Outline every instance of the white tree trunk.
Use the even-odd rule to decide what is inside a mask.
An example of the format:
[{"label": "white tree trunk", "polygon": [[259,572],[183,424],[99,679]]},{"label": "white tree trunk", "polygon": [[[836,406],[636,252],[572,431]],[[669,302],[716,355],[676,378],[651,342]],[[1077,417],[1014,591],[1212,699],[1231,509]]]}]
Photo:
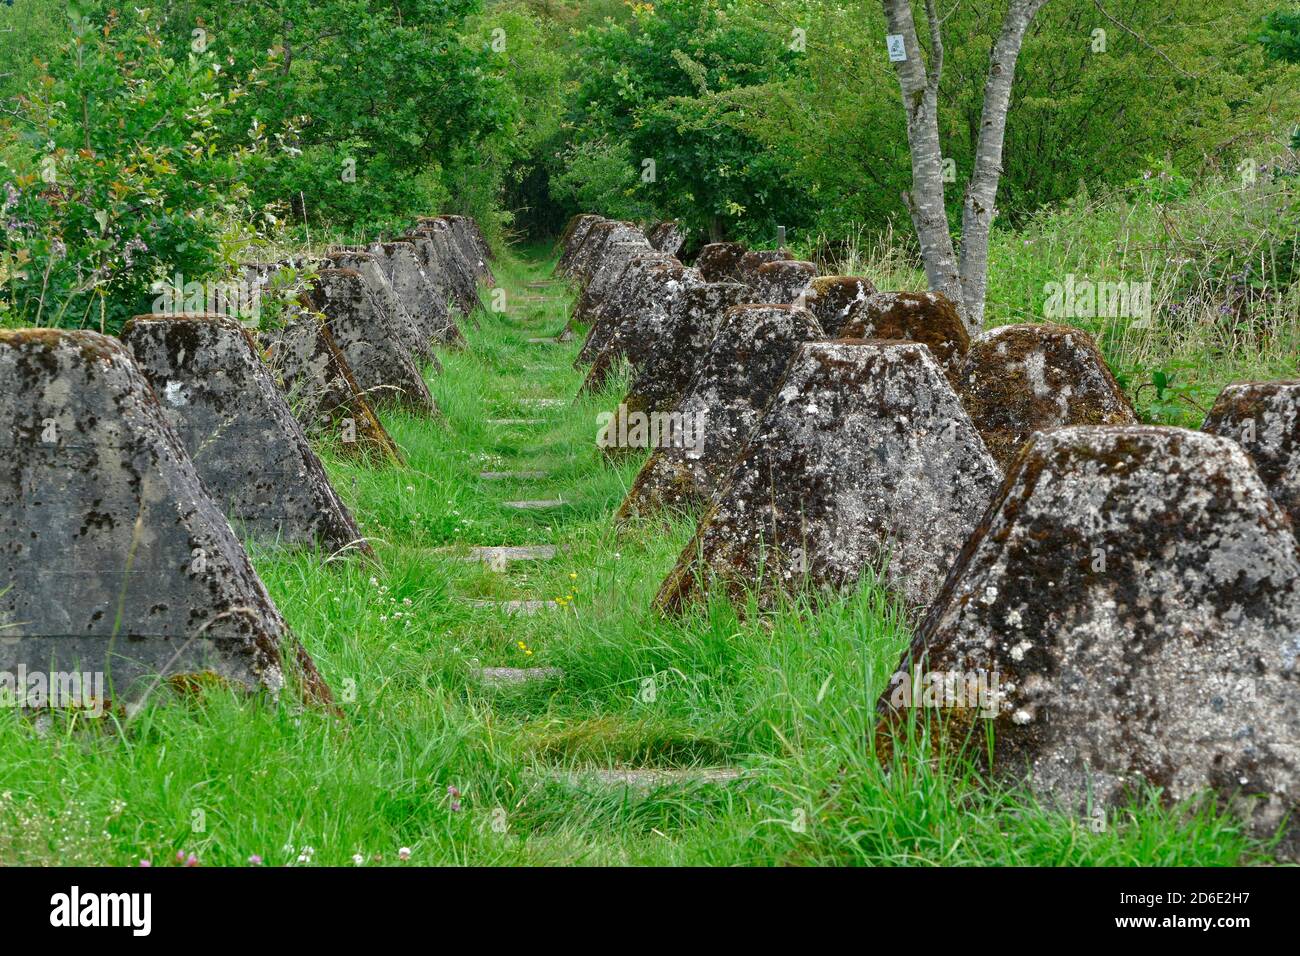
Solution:
[{"label": "white tree trunk", "polygon": [[1046,0],[1012,0],[990,56],[990,67],[985,89],[979,135],[974,165],[964,198],[959,271],[967,325],[976,329],[983,326],[987,286],[988,239],[996,208],[996,196],[1002,170],[1002,159],[1006,124],[1017,60],[1027,28]]},{"label": "white tree trunk", "polygon": [[1046,0],[1011,0],[992,51],[973,169],[964,198],[960,259],[946,219],[942,150],[938,132],[937,95],[942,73],[943,46],[941,24],[933,0],[924,0],[931,45],[931,61],[927,70],[918,41],[911,0],[882,0],[889,33],[902,35],[908,59],[895,63],[905,113],[912,169],[912,191],[903,195],[916,231],[929,287],[950,297],[972,332],[983,326],[987,285],[988,238],[995,211],[996,194],[1002,169],[1002,152],[1016,62],[1027,28]]},{"label": "white tree trunk", "polygon": [[916,232],[930,288],[947,294],[956,302],[960,301],[960,279],[954,247],[946,216],[941,149],[937,121],[937,95],[942,63],[938,61],[927,71],[918,39],[910,0],[883,0],[889,33],[904,37],[906,59],[896,63],[905,114],[912,170],[912,190],[904,195]]}]

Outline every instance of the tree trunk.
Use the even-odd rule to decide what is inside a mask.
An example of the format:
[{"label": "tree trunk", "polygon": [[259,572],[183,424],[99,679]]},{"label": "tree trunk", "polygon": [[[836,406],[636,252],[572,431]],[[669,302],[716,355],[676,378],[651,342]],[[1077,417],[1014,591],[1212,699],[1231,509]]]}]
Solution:
[{"label": "tree trunk", "polygon": [[990,68],[985,88],[980,130],[974,166],[965,194],[962,223],[960,271],[967,325],[977,329],[983,326],[987,285],[988,239],[996,208],[996,195],[1002,171],[1002,158],[1006,124],[1017,60],[1025,34],[1033,18],[1047,0],[1013,0],[1005,16],[999,36],[990,55]]},{"label": "tree trunk", "polygon": [[896,63],[906,120],[912,171],[912,190],[904,195],[916,232],[930,289],[946,293],[956,302],[960,302],[960,278],[946,214],[942,168],[942,156],[937,123],[937,94],[942,65],[940,56],[927,72],[917,36],[910,0],[883,0],[889,33],[903,36],[907,59]]},{"label": "tree trunk", "polygon": [[974,165],[965,194],[959,259],[947,220],[942,172],[943,160],[938,128],[937,97],[943,66],[942,29],[933,0],[924,0],[931,52],[927,69],[917,35],[911,0],[882,0],[889,33],[903,36],[907,59],[895,63],[906,120],[912,171],[912,190],[903,197],[914,225],[930,289],[948,295],[973,333],[983,326],[987,285],[988,238],[995,211],[1007,116],[1017,59],[1027,28],[1046,0],[1011,0],[991,54]]}]

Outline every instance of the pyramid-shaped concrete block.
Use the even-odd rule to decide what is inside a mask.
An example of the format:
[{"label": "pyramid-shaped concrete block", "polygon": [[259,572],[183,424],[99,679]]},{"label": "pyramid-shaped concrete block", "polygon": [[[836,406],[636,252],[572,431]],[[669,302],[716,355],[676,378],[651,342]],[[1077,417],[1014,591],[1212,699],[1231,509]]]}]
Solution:
[{"label": "pyramid-shaped concrete block", "polygon": [[475,238],[467,227],[464,217],[442,216],[418,221],[413,233],[424,234],[430,230],[435,233],[444,229],[451,250],[457,257],[476,285],[481,281],[493,285],[494,279],[490,267]]},{"label": "pyramid-shaped concrete block", "polygon": [[597,441],[602,448],[652,448],[652,453],[636,479],[617,516],[618,520],[650,515],[665,508],[684,509],[706,503],[729,474],[732,461],[739,454],[800,344],[824,337],[812,314],[799,307],[775,305],[745,305],[730,309],[681,401],[668,413],[646,422],[618,417],[611,420]]},{"label": "pyramid-shaped concrete block", "polygon": [[763,265],[773,262],[793,260],[793,255],[785,250],[752,250],[744,254],[737,263],[733,274],[733,278],[748,285],[756,291],[759,279],[759,270]]},{"label": "pyramid-shaped concrete block", "polygon": [[353,270],[326,269],[321,271],[307,299],[308,305],[324,317],[325,325],[373,407],[391,403],[425,414],[438,414],[437,406],[412,358],[403,347],[400,337],[390,324],[384,311],[361,276]]},{"label": "pyramid-shaped concrete block", "polygon": [[369,250],[387,279],[397,300],[427,340],[451,346],[462,346],[465,338],[451,313],[449,304],[453,299],[451,292],[437,277],[426,270],[419,248],[412,240],[373,244]]},{"label": "pyramid-shaped concrete block", "polygon": [[864,277],[832,276],[823,276],[812,279],[804,298],[804,304],[817,318],[828,337],[840,337],[840,330],[853,308],[877,291],[872,283]]},{"label": "pyramid-shaped concrete block", "polygon": [[736,270],[742,257],[749,251],[743,244],[731,242],[708,243],[701,248],[693,265],[707,282],[736,281]]},{"label": "pyramid-shaped concrete block", "polygon": [[433,332],[424,315],[419,322],[405,307],[375,255],[364,251],[347,250],[332,253],[329,258],[333,268],[350,269],[361,275],[386,315],[389,324],[398,334],[404,346],[420,366],[429,365],[439,374],[443,368],[432,348]]},{"label": "pyramid-shaped concrete block", "polygon": [[679,298],[689,283],[699,283],[698,275],[675,260],[648,263],[634,275],[632,264],[624,274],[623,285],[618,295],[610,297],[579,358],[593,352],[592,365],[580,389],[580,395],[599,391],[625,361],[637,369],[662,336],[672,320]]},{"label": "pyramid-shaped concrete block", "polygon": [[282,328],[263,334],[266,349],[264,356],[296,417],[310,438],[326,437],[337,440],[336,448],[344,455],[376,463],[403,463],[404,459],[398,447],[374,412],[325,325],[312,313],[295,319]]},{"label": "pyramid-shaped concrete block", "polygon": [[1072,327],[1049,324],[1023,324],[997,327],[975,338],[961,368],[958,392],[993,456],[1004,469],[1008,468],[1023,444],[1035,430],[1074,425],[1116,425],[1137,424],[1133,409],[1109,370],[1090,334]]},{"label": "pyramid-shaped concrete block", "polygon": [[687,232],[685,227],[680,222],[673,220],[658,222],[647,233],[647,240],[655,250],[675,256],[679,253],[686,240]]},{"label": "pyramid-shaped concrete block", "polygon": [[811,262],[792,260],[779,260],[763,264],[757,271],[754,300],[761,303],[792,304],[804,297],[812,280],[817,277],[817,267]]},{"label": "pyramid-shaped concrete block", "polygon": [[[641,230],[632,224],[612,220],[594,225],[576,256],[576,274],[584,291],[591,283],[600,269],[613,270],[615,278],[629,256],[626,244],[630,244],[634,251],[647,252],[653,251]],[[615,263],[611,264],[606,261],[615,249],[625,250]]]},{"label": "pyramid-shaped concrete block", "polygon": [[458,215],[444,215],[436,217],[419,219],[415,231],[419,231],[427,224],[445,223],[450,232],[452,238],[477,280],[492,285],[496,283],[490,264],[492,256],[491,249],[478,225],[472,218]]},{"label": "pyramid-shaped concrete block", "polygon": [[346,549],[370,550],[346,506],[342,503],[247,331],[234,321],[215,315],[136,316],[125,325],[122,338],[157,395],[169,423],[180,437],[213,500],[222,508],[238,532],[261,543],[319,547],[330,552]]},{"label": "pyramid-shaped concrete block", "polygon": [[[88,331],[0,330],[0,441],[4,447],[0,489],[0,671],[103,675],[103,695],[117,705],[139,700],[157,677],[214,675],[236,686],[277,691],[285,684],[285,670],[301,661],[306,689],[329,696],[310,660],[296,644],[225,517],[213,500],[140,370],[119,341]],[[288,663],[281,659],[281,647],[294,651]]]},{"label": "pyramid-shaped concrete block", "polygon": [[686,281],[680,294],[671,302],[668,325],[654,341],[646,343],[649,352],[640,363],[622,405],[630,412],[654,413],[670,411],[680,400],[707,352],[727,310],[748,301],[750,291],[748,287],[736,282],[709,283],[701,281]]},{"label": "pyramid-shaped concrete block", "polygon": [[803,588],[842,591],[856,587],[867,571],[886,582],[903,606],[916,616],[933,598],[999,485],[1001,474],[943,374],[925,348],[915,343],[838,341],[803,345],[744,450],[656,599],[661,610],[676,611],[700,595],[699,585],[716,586],[740,601],[747,590],[756,589],[762,601]]},{"label": "pyramid-shaped concrete block", "polygon": [[944,735],[962,741],[971,727],[984,741],[983,719],[993,720],[994,770],[1025,778],[1046,801],[1072,812],[1106,813],[1149,784],[1167,801],[1183,800],[1210,788],[1227,801],[1248,803],[1259,835],[1269,835],[1285,813],[1300,807],[1300,562],[1292,530],[1239,445],[1217,436],[1161,426],[1065,427],[1034,435],[1012,469],[880,701],[886,747],[908,711],[940,717]]},{"label": "pyramid-shaped concrete block", "polygon": [[434,287],[449,297],[462,317],[469,318],[484,310],[478,288],[478,278],[470,263],[457,245],[448,225],[443,222],[426,223],[420,229],[402,238],[415,246],[427,277]]},{"label": "pyramid-shaped concrete block", "polygon": [[598,260],[604,245],[615,231],[622,228],[622,224],[614,220],[601,219],[590,224],[573,250],[567,274],[576,280],[580,287],[585,287]]},{"label": "pyramid-shaped concrete block", "polygon": [[1222,389],[1203,426],[1204,431],[1236,440],[1249,454],[1272,497],[1290,518],[1294,529],[1300,530],[1300,380],[1237,383]]},{"label": "pyramid-shaped concrete block", "polygon": [[562,234],[559,244],[562,252],[555,269],[556,276],[569,276],[572,272],[572,267],[575,255],[585,239],[589,231],[596,223],[604,221],[603,217],[592,214],[581,214],[571,219]]},{"label": "pyramid-shaped concrete block", "polygon": [[674,261],[668,254],[656,252],[641,240],[632,239],[613,242],[608,245],[602,258],[575,305],[572,318],[577,322],[594,324],[598,322],[606,300],[618,294],[620,290],[629,291],[624,277],[634,263],[646,264],[656,261]]},{"label": "pyramid-shaped concrete block", "polygon": [[954,304],[943,293],[883,292],[873,294],[856,304],[838,328],[837,337],[851,339],[896,339],[920,342],[929,348],[936,361],[954,385],[959,384],[962,364],[970,348],[970,336]]}]

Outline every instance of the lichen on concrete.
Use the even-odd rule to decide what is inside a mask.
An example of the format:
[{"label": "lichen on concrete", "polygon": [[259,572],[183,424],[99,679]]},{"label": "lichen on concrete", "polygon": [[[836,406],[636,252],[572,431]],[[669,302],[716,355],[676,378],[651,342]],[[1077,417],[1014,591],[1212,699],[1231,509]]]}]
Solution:
[{"label": "lichen on concrete", "polygon": [[394,403],[422,413],[438,415],[437,406],[412,358],[403,347],[398,333],[391,327],[383,310],[360,275],[352,270],[325,269],[321,271],[307,299],[309,307],[321,314],[334,341],[346,359],[356,380],[373,406]]},{"label": "lichen on concrete", "polygon": [[1233,383],[1222,390],[1203,425],[1204,431],[1235,440],[1246,450],[1275,501],[1290,518],[1294,529],[1300,529],[1300,380]]},{"label": "lichen on concrete", "polygon": [[[987,712],[994,725],[993,769],[1014,779],[1026,778],[1045,801],[1079,814],[1122,808],[1134,792],[1153,785],[1169,803],[1209,789],[1251,817],[1256,834],[1264,837],[1300,803],[1300,560],[1289,522],[1271,498],[1241,447],[1228,439],[1181,429],[1143,426],[1068,427],[1038,433],[1026,444],[899,667],[900,672],[996,675]],[[888,689],[879,703],[885,747],[904,716]],[[970,707],[948,711],[945,736],[959,740],[979,717]],[[1294,856],[1299,842],[1294,827],[1283,851]]]},{"label": "lichen on concrete", "polygon": [[800,344],[824,337],[811,312],[790,305],[743,305],[729,309],[696,374],[672,412],[700,429],[702,444],[655,448],[637,477],[617,516],[619,520],[652,514],[665,508],[688,509],[707,502],[727,475],[732,461],[740,452]]},{"label": "lichen on concrete", "polygon": [[121,342],[90,331],[0,331],[0,441],[6,445],[0,468],[0,581],[0,670],[104,672],[113,705],[139,699],[157,676],[208,675],[236,686],[278,692],[298,667],[304,689],[328,699],[328,692],[307,655],[297,645],[224,516],[212,499],[148,382]]},{"label": "lichen on concrete", "polygon": [[1036,430],[1073,425],[1124,425],[1137,423],[1133,409],[1106,365],[1093,339],[1085,332],[1068,326],[1032,323],[997,327],[977,337],[972,343],[960,370],[958,393],[998,464],[1007,469],[1029,436]]},{"label": "lichen on concrete", "polygon": [[749,288],[737,282],[711,282],[689,279],[683,283],[681,293],[670,304],[669,323],[657,338],[648,343],[648,354],[638,366],[622,405],[630,412],[648,413],[669,411],[678,403],[707,352],[727,310],[748,300]]},{"label": "lichen on concrete", "polygon": [[693,265],[701,274],[705,281],[713,282],[736,281],[736,269],[741,259],[748,251],[743,244],[731,242],[706,243],[700,250]]},{"label": "lichen on concrete", "polygon": [[321,464],[245,329],[232,320],[214,314],[136,316],[125,325],[122,338],[160,401],[162,411],[189,454],[208,492],[239,532],[260,543],[320,547],[329,552],[350,549],[370,551],[351,514],[333,488]]},{"label": "lichen on concrete", "polygon": [[864,277],[830,276],[819,276],[811,281],[804,297],[804,306],[814,313],[828,337],[838,337],[840,329],[855,306],[877,291],[872,283]]},{"label": "lichen on concrete", "polygon": [[811,262],[792,260],[779,260],[766,263],[758,268],[756,276],[754,301],[762,303],[789,304],[798,302],[805,305],[801,300],[807,291],[812,280],[817,277],[817,267]]},{"label": "lichen on concrete", "polygon": [[919,342],[927,346],[951,383],[957,385],[960,379],[962,363],[970,347],[969,333],[954,304],[941,292],[877,292],[855,303],[838,327],[837,337],[854,339],[861,338],[899,339]]},{"label": "lichen on concrete", "polygon": [[840,341],[803,344],[690,542],[661,589],[656,604],[673,612],[700,596],[700,587],[719,587],[742,603],[747,590],[756,590],[761,600],[805,588],[843,592],[870,574],[885,582],[908,612],[917,615],[932,601],[960,550],[996,491],[1001,475],[945,377],[926,348],[911,342]]}]

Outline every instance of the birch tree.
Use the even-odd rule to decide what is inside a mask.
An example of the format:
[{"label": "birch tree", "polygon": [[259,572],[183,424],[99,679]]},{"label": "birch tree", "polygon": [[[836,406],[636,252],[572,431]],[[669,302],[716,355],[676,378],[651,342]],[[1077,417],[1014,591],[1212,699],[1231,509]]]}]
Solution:
[{"label": "birch tree", "polygon": [[889,34],[902,37],[905,58],[893,58],[905,114],[912,170],[912,189],[903,196],[916,232],[930,290],[944,293],[954,302],[970,330],[975,331],[983,326],[987,283],[988,242],[1002,167],[1004,137],[1017,59],[1028,27],[1047,0],[1010,0],[990,55],[973,166],[964,196],[960,243],[955,242],[946,215],[943,158],[939,134],[937,102],[944,57],[942,18],[938,15],[935,0],[924,0],[923,16],[929,41],[928,58],[921,49],[911,0],[882,0]]}]

